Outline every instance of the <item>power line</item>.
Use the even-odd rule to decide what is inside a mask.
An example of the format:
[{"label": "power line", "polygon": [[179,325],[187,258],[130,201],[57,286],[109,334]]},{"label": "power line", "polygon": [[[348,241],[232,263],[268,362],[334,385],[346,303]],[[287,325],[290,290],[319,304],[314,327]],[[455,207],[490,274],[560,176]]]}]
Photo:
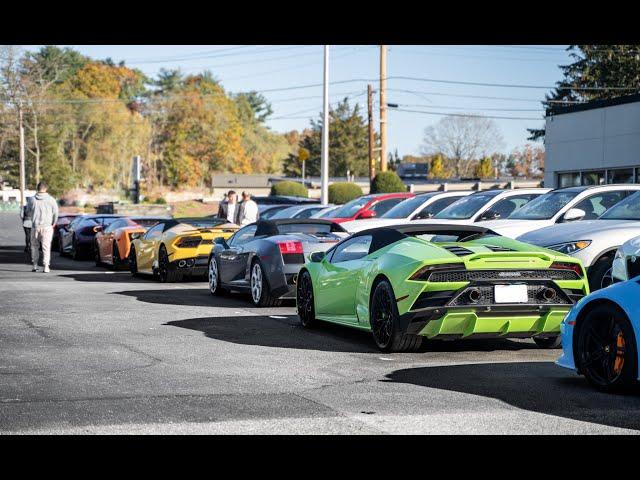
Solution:
[{"label": "power line", "polygon": [[213,53],[205,55],[170,59],[158,60],[143,60],[128,63],[132,65],[146,64],[169,63],[179,61],[188,61],[204,59],[218,58],[242,55],[251,55],[269,53],[286,50],[290,50],[309,47],[308,45],[302,45],[298,46],[290,46],[278,48],[266,49],[263,47],[258,46],[257,50],[247,52],[221,53]]},{"label": "power line", "polygon": [[467,107],[436,105],[412,104],[398,104],[399,107],[414,107],[437,108],[443,109],[464,110],[473,110],[494,111],[517,112],[536,112],[543,113],[545,109],[514,109],[482,107],[478,109]]},{"label": "power line", "polygon": [[442,116],[450,116],[470,118],[484,118],[506,120],[532,120],[539,121],[544,119],[542,117],[538,118],[532,117],[521,117],[499,116],[482,115],[468,114],[461,114],[446,112],[438,112],[417,110],[403,109],[390,109],[390,111],[406,112],[413,113],[417,113],[429,115]]}]

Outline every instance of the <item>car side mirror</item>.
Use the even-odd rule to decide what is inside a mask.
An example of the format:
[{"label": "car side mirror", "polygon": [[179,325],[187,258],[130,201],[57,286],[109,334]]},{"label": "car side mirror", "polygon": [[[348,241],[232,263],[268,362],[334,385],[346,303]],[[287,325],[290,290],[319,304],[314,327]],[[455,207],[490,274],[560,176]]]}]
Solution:
[{"label": "car side mirror", "polygon": [[565,213],[563,217],[563,221],[566,222],[575,221],[580,220],[586,216],[586,212],[584,210],[576,208],[572,208]]},{"label": "car side mirror", "polygon": [[357,217],[357,219],[368,219],[376,217],[376,212],[372,210],[363,210]]},{"label": "car side mirror", "polygon": [[103,231],[103,226],[99,225],[97,225],[93,227],[93,232],[96,233]]},{"label": "car side mirror", "polygon": [[490,220],[495,220],[500,218],[501,217],[500,213],[494,210],[488,209],[490,210],[488,210],[482,214],[479,220],[481,221]]},{"label": "car side mirror", "polygon": [[322,261],[325,257],[326,256],[326,252],[322,251],[319,251],[311,253],[310,257],[309,257],[311,262],[318,263]]},{"label": "car side mirror", "polygon": [[214,243],[217,245],[219,245],[226,249],[227,247],[228,249],[228,245],[226,241],[223,237],[217,237],[214,239]]}]

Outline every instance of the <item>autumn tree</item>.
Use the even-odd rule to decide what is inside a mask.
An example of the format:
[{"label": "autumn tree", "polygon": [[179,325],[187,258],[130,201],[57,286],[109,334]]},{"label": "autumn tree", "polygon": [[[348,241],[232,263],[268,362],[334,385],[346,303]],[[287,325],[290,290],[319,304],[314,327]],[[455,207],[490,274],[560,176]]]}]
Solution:
[{"label": "autumn tree", "polygon": [[545,154],[544,149],[540,146],[534,146],[530,144],[526,144],[523,148],[516,149],[512,152],[513,162],[511,172],[512,176],[525,176],[531,178],[539,178],[543,176],[544,172],[544,166]]},{"label": "autumn tree", "polygon": [[492,159],[489,157],[483,157],[478,163],[475,168],[475,173],[476,177],[481,178],[493,178],[495,175]]},{"label": "autumn tree", "polygon": [[429,169],[428,178],[433,179],[443,179],[450,178],[451,174],[450,170],[446,168],[445,161],[441,153],[437,153],[431,157],[430,167]]},{"label": "autumn tree", "polygon": [[455,177],[469,175],[471,163],[483,155],[491,154],[502,146],[503,142],[502,136],[496,124],[492,119],[476,116],[454,116],[450,115],[442,118],[439,122],[426,128],[424,133],[423,154],[428,155],[440,152],[453,162]]}]

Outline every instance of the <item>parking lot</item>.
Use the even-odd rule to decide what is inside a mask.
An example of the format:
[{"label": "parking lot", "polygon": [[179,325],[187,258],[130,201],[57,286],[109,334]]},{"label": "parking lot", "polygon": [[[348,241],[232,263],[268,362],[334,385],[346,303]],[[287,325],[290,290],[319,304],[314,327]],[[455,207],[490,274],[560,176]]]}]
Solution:
[{"label": "parking lot", "polygon": [[548,433],[636,433],[640,427],[640,395],[618,396],[595,393],[582,378],[553,365],[560,350],[541,350],[528,340],[488,340],[429,342],[416,354],[380,354],[368,334],[325,324],[310,332],[299,327],[293,303],[274,309],[254,309],[248,299],[237,295],[213,298],[203,282],[164,284],[97,267],[91,261],[77,262],[54,255],[51,274],[32,273],[23,253],[23,238],[17,214],[0,213],[0,433],[317,433],[364,434],[391,433]]}]

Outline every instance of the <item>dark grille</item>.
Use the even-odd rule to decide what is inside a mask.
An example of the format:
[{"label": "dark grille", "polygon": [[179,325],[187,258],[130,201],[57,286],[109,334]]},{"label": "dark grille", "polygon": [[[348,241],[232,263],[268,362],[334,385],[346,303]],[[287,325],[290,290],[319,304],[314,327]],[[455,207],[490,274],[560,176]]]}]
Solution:
[{"label": "dark grille", "polygon": [[284,264],[303,264],[305,263],[304,254],[293,253],[291,254],[284,254],[282,255],[283,259]]},{"label": "dark grille", "polygon": [[455,290],[448,290],[446,291],[434,291],[424,292],[420,294],[414,303],[411,308],[412,310],[433,307],[444,306],[455,294]]},{"label": "dark grille", "polygon": [[494,281],[517,280],[538,280],[542,279],[561,280],[577,280],[580,278],[575,271],[567,270],[475,270],[467,271],[462,270],[458,271],[454,271],[432,272],[428,279],[429,282],[456,282],[479,281]]},{"label": "dark grille", "polygon": [[213,244],[213,240],[209,239],[203,239],[200,244],[203,245],[208,245]]},{"label": "dark grille", "polygon": [[511,248],[498,246],[490,245],[485,245],[486,248],[494,252],[505,252],[516,251],[512,249]]},{"label": "dark grille", "polygon": [[[465,289],[452,301],[447,305],[452,306],[481,305],[479,306],[490,305],[495,305],[494,290],[494,285],[488,286],[479,286],[469,287]],[[547,300],[542,297],[541,292],[550,286],[542,284],[536,285],[527,285],[528,300],[527,304],[534,304],[538,305],[551,304],[571,304],[573,303],[569,300],[556,289],[556,295],[553,299]],[[468,297],[467,292],[472,289],[480,292],[480,299],[476,302],[471,302]]]},{"label": "dark grille", "polygon": [[472,251],[460,246],[444,246],[446,247],[442,247],[451,253],[455,255],[460,257],[469,255],[473,253]]},{"label": "dark grille", "polygon": [[637,257],[635,262],[633,262],[631,258],[627,259],[627,270],[628,278],[630,279],[640,275],[640,259],[638,258]]}]

